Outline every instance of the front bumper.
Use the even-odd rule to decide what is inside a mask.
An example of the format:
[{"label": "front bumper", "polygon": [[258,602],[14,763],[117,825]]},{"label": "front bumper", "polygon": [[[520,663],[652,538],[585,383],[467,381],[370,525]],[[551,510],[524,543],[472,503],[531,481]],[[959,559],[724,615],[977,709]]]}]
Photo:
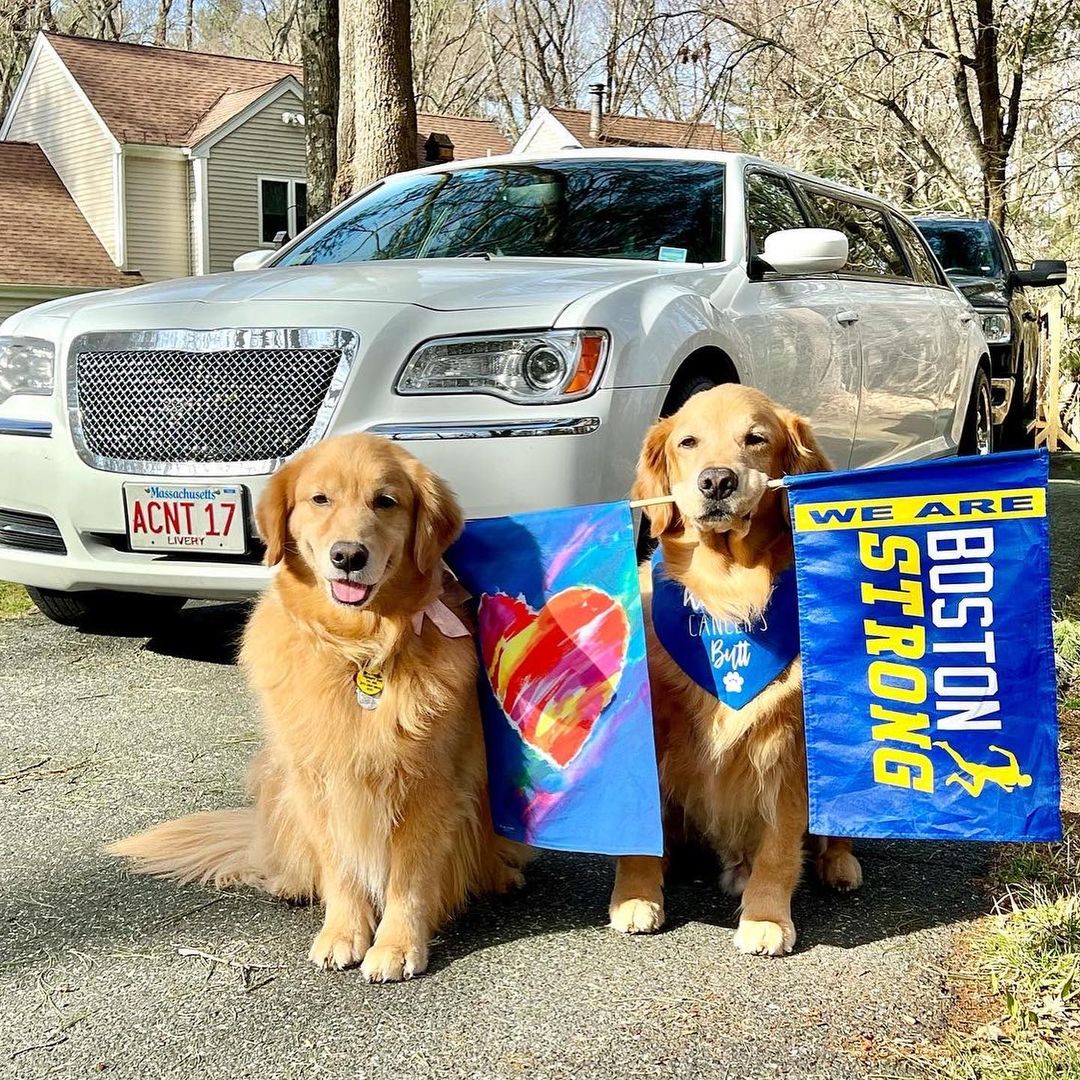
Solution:
[{"label": "front bumper", "polygon": [[[657,415],[664,388],[642,387],[602,391],[552,417],[550,409],[530,408],[514,418],[412,422],[373,422],[330,427],[329,436],[364,429],[394,439],[444,477],[459,496],[468,517],[489,517],[560,506],[610,501],[627,496],[643,432]],[[193,555],[150,554],[125,550],[126,527],[122,492],[124,482],[160,483],[162,477],[107,472],[91,468],[77,456],[62,416],[35,417],[34,431],[15,432],[0,420],[0,455],[6,466],[0,474],[0,510],[45,517],[56,523],[66,554],[21,549],[0,537],[0,579],[60,591],[103,589],[220,600],[246,599],[263,590],[272,572],[257,562],[257,550],[245,561]],[[249,494],[249,526],[254,532],[252,511],[268,476],[203,476],[188,478],[169,475],[168,483],[241,484]],[[44,423],[52,423],[51,435],[42,435]]]}]

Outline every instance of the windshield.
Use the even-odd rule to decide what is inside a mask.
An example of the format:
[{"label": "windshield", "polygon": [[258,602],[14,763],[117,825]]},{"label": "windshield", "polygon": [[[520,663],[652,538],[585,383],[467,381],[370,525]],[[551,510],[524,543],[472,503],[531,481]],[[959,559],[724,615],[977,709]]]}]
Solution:
[{"label": "windshield", "polygon": [[997,277],[1002,275],[1000,254],[988,221],[960,221],[944,219],[921,219],[916,222],[938,260],[947,273],[978,277]]},{"label": "windshield", "polygon": [[724,166],[709,162],[584,160],[484,166],[440,173],[420,174],[382,185],[331,217],[274,265],[285,266],[346,263],[374,260],[440,258],[486,254],[494,256],[612,258],[650,261],[695,262],[718,261],[722,255]]}]

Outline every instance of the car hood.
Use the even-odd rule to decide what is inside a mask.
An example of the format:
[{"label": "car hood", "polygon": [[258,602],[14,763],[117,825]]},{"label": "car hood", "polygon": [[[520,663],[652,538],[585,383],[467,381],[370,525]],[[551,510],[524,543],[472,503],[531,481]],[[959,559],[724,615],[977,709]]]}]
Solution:
[{"label": "car hood", "polygon": [[1008,308],[1009,302],[1005,280],[1001,277],[986,277],[957,274],[949,274],[950,279],[956,287],[974,307],[983,308],[995,307]]},{"label": "car hood", "polygon": [[487,259],[394,260],[327,266],[273,268],[168,281],[50,304],[48,314],[60,315],[89,307],[117,309],[160,304],[230,304],[267,301],[274,303],[301,301],[374,303],[412,305],[438,311],[460,311],[509,308],[543,309],[553,318],[570,303],[586,295],[662,274],[667,268],[644,262],[616,261],[494,258]]}]

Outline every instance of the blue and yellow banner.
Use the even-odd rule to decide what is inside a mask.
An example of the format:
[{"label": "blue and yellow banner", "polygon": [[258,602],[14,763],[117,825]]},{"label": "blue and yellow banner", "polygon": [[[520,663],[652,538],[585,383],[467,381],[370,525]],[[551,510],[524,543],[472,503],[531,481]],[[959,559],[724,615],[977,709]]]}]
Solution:
[{"label": "blue and yellow banner", "polygon": [[1061,839],[1055,671],[1050,611],[1047,496],[1048,458],[1046,452],[1025,452],[859,471],[786,477],[794,533],[806,724],[811,832],[826,835],[891,838],[1046,841]]}]

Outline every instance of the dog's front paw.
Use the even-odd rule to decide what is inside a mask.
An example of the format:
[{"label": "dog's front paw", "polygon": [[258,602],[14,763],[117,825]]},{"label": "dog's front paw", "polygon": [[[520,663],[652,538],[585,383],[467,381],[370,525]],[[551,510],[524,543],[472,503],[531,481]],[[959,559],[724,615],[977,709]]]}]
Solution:
[{"label": "dog's front paw", "polygon": [[422,946],[403,946],[395,944],[382,944],[376,943],[367,952],[361,965],[361,973],[369,983],[381,983],[408,980],[424,972],[428,962],[427,948]]},{"label": "dog's front paw", "polygon": [[612,903],[609,910],[610,926],[621,933],[632,934],[651,933],[657,931],[663,926],[665,918],[664,908],[662,903],[644,899],[634,898]]},{"label": "dog's front paw", "polygon": [[342,970],[361,962],[370,945],[370,935],[366,932],[355,932],[343,931],[334,927],[324,927],[316,937],[309,952],[309,959],[317,966],[325,970]]},{"label": "dog's front paw", "polygon": [[734,937],[735,948],[741,953],[777,956],[789,953],[793,950],[796,939],[795,927],[791,921],[778,922],[753,920],[742,917]]},{"label": "dog's front paw", "polygon": [[857,889],[863,884],[863,875],[860,863],[850,849],[830,845],[816,861],[816,868],[819,878],[824,884],[841,892],[849,892]]}]

